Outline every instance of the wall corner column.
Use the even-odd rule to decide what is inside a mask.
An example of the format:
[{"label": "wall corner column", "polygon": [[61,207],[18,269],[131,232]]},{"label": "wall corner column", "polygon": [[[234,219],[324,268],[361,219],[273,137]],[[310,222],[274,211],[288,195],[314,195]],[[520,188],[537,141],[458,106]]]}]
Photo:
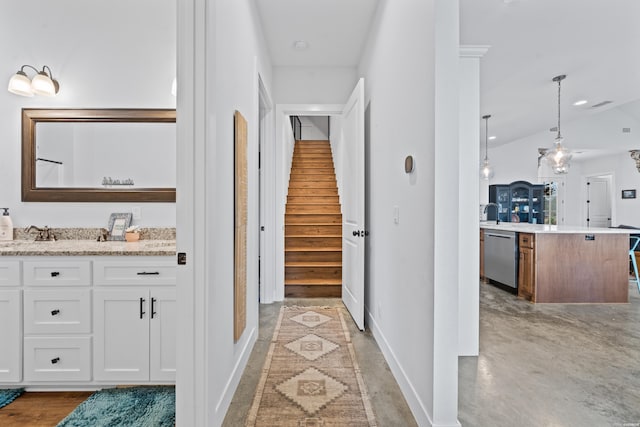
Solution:
[{"label": "wall corner column", "polygon": [[460,356],[477,356],[479,352],[479,196],[479,171],[480,155],[479,140],[480,118],[480,60],[490,46],[462,45],[459,51],[460,60],[459,71],[459,179],[458,226],[459,233],[458,262],[458,288],[459,292],[458,307],[458,350]]}]

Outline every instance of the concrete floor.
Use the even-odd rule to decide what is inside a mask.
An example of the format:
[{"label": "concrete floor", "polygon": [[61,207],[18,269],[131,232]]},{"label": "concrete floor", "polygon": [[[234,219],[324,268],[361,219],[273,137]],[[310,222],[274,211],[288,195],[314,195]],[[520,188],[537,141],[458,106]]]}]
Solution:
[{"label": "concrete floor", "polygon": [[493,286],[481,284],[480,327],[480,357],[460,357],[459,370],[459,420],[463,426],[521,427],[560,426],[564,427],[607,426],[640,426],[640,297],[635,283],[630,286],[630,304],[531,304]]},{"label": "concrete floor", "polygon": [[[630,304],[531,304],[491,285],[480,284],[480,357],[460,357],[459,368],[459,420],[464,427],[551,427],[640,426],[640,296],[635,284],[630,285]],[[416,426],[415,421],[375,341],[369,332],[358,332],[352,322],[348,322],[362,374],[369,391],[378,426]],[[260,306],[260,334],[223,425],[230,427],[242,426],[251,404],[281,304]],[[286,305],[342,305],[338,299],[286,299]]]},{"label": "concrete floor", "polygon": [[[352,321],[347,322],[363,378],[368,390],[378,426],[401,427],[408,427],[417,426],[397,384],[372,335],[368,332],[359,332]],[[247,366],[232,401],[222,426],[229,427],[235,427],[244,426],[246,416],[252,403],[256,387],[258,382],[282,303],[275,303],[267,305],[260,305],[260,315],[259,336]],[[319,298],[305,299],[289,298],[283,303],[287,305],[310,306],[343,306],[339,299],[323,299]]]}]

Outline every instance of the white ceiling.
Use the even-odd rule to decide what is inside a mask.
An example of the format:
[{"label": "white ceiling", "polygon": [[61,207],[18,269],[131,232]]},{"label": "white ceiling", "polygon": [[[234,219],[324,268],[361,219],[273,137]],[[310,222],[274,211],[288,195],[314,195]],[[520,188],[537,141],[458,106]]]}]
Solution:
[{"label": "white ceiling", "polygon": [[[491,114],[490,133],[498,136],[490,145],[499,145],[555,127],[557,120],[557,85],[551,81],[554,76],[565,73],[567,77],[562,83],[562,123],[640,99],[640,0],[460,0],[460,44],[487,45],[492,46],[481,62],[481,114]],[[274,66],[336,66],[353,67],[358,64],[378,0],[256,0]],[[307,50],[298,51],[293,48],[295,40],[306,40],[309,46]],[[573,108],[572,103],[579,99],[587,99],[589,104]],[[591,106],[603,101],[614,101],[606,106],[597,108]]]},{"label": "white ceiling", "polygon": [[[354,67],[358,65],[377,4],[377,0],[256,0],[273,66],[345,67]],[[308,43],[308,48],[302,51],[294,49],[294,43],[302,39]]]}]

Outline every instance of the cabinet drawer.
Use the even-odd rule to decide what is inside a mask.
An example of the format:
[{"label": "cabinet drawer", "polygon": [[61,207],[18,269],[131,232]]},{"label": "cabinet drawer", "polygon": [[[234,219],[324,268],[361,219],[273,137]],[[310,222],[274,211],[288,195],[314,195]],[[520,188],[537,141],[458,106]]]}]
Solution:
[{"label": "cabinet drawer", "polygon": [[2,261],[0,264],[0,287],[5,286],[20,286],[20,261]]},{"label": "cabinet drawer", "polygon": [[87,337],[25,337],[24,342],[24,375],[25,381],[89,381],[91,377],[90,366],[91,357],[90,349],[91,339]]},{"label": "cabinet drawer", "polygon": [[42,290],[25,289],[24,294],[24,334],[74,333],[91,333],[90,299],[91,293],[90,289],[52,290],[54,289]]},{"label": "cabinet drawer", "polygon": [[24,282],[26,286],[87,286],[91,284],[91,266],[90,261],[23,261]]},{"label": "cabinet drawer", "polygon": [[533,249],[535,244],[535,234],[527,233],[519,233],[519,247],[524,248],[529,248]]},{"label": "cabinet drawer", "polygon": [[127,261],[94,261],[94,279],[96,285],[123,285],[127,286],[134,285],[176,285],[176,269],[172,259],[171,261],[141,261],[137,260]]}]

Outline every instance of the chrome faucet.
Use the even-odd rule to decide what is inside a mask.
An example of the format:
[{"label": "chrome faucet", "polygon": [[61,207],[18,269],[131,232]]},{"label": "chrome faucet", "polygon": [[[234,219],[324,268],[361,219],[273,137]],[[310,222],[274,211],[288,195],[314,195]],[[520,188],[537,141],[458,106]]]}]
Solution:
[{"label": "chrome faucet", "polygon": [[35,229],[38,233],[35,238],[35,241],[54,241],[57,239],[55,235],[51,229],[47,226],[40,228],[32,225],[27,228],[26,227],[24,231],[28,233]]},{"label": "chrome faucet", "polygon": [[484,213],[486,214],[488,210],[489,207],[491,206],[495,207],[496,213],[496,225],[500,224],[499,223],[499,208],[498,204],[491,202],[489,203],[487,203],[484,208]]}]

